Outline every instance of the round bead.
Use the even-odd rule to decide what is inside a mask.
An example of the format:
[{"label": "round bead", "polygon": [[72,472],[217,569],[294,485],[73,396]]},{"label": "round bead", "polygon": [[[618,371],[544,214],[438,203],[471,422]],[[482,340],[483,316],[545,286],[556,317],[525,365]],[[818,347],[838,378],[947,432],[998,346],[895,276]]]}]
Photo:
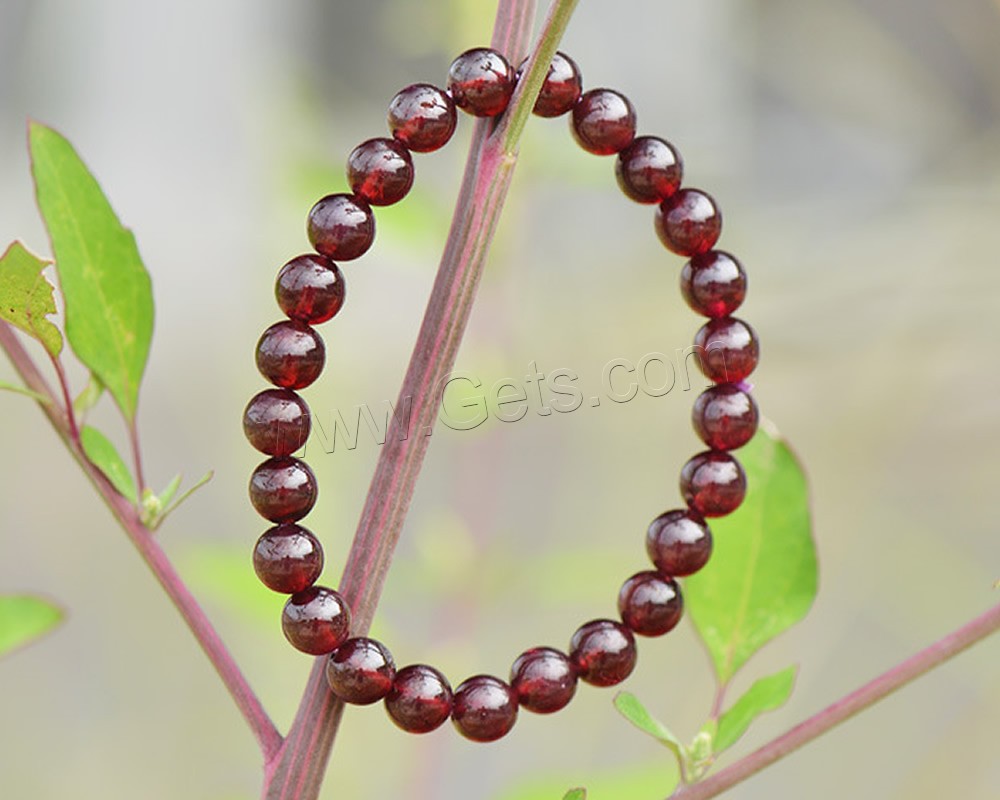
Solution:
[{"label": "round bead", "polygon": [[618,598],[618,609],[623,621],[634,633],[645,636],[658,636],[667,633],[677,625],[682,615],[683,607],[682,595],[676,582],[671,578],[661,576],[658,572],[649,571],[638,573],[627,579],[621,588]]},{"label": "round bead", "polygon": [[307,232],[309,240],[318,253],[333,259],[344,261],[355,259],[364,254],[373,243],[375,234],[375,219],[370,207],[363,198],[347,194],[331,194],[320,199],[310,210],[307,221]]},{"label": "round bead", "polygon": [[751,395],[733,384],[719,384],[704,391],[695,401],[692,411],[693,426],[697,434],[710,448],[718,450],[732,450],[743,446],[753,437],[758,425],[758,408]]},{"label": "round bead", "polygon": [[269,455],[288,455],[304,446],[310,431],[310,411],[304,400],[290,389],[270,389],[261,392],[251,399],[245,410],[243,418],[243,428],[247,439],[254,448]]},{"label": "round bead", "polygon": [[646,549],[651,561],[661,573],[668,576],[681,577],[692,574],[704,567],[711,555],[713,543],[710,529],[700,515],[688,509],[667,511],[654,519],[647,528]]},{"label": "round bead", "polygon": [[431,152],[445,145],[455,132],[457,121],[456,107],[451,98],[437,87],[422,82],[404,88],[391,101],[388,112],[388,127],[393,137],[413,152]]},{"label": "round bead", "polygon": [[289,389],[301,389],[313,383],[322,372],[325,362],[325,347],[320,335],[307,324],[293,320],[276,323],[265,330],[258,342],[256,349],[256,364],[262,376],[277,386]]},{"label": "round bead", "polygon": [[570,658],[576,669],[580,679],[595,686],[610,686],[621,682],[633,671],[636,661],[636,650],[634,638],[628,628],[617,622],[609,620],[594,620],[583,625],[574,634],[570,642]]},{"label": "round bead", "polygon": [[637,202],[647,204],[659,203],[675,194],[680,186],[682,178],[682,161],[678,153],[668,142],[658,137],[644,136],[636,139],[619,153],[615,166],[618,185],[626,196]]},{"label": "round bead", "polygon": [[308,254],[299,256],[285,264],[278,273],[275,288],[276,300],[282,311],[290,318],[313,325],[323,323],[334,317],[343,305],[346,287],[342,273],[334,262],[318,254]]},{"label": "round bead", "polygon": [[409,191],[414,181],[414,168],[412,158],[406,147],[393,139],[375,138],[366,141],[359,145],[350,153],[347,163],[347,178],[352,191],[371,205],[386,206],[399,202]]},{"label": "round bead", "polygon": [[716,383],[738,383],[748,377],[756,368],[759,357],[759,348],[756,334],[748,324],[737,318],[726,317],[711,320],[696,332],[694,343],[699,353],[698,364],[705,376]]},{"label": "round bead", "polygon": [[252,474],[249,487],[251,503],[260,515],[274,523],[294,522],[307,515],[315,503],[318,492],[316,478],[306,463],[292,457],[273,457],[259,465]]},{"label": "round bead", "polygon": [[709,251],[716,243],[721,232],[722,220],[721,212],[711,196],[697,189],[681,189],[657,208],[655,223],[655,229],[663,245],[674,253],[684,256],[692,256]]},{"label": "round bead", "polygon": [[263,584],[273,591],[289,594],[295,594],[311,586],[319,577],[323,569],[324,559],[322,547],[317,539],[307,528],[291,523],[285,523],[269,529],[257,541],[253,554],[254,571]]},{"label": "round bead", "polygon": [[360,637],[349,639],[331,653],[326,665],[326,677],[331,690],[343,701],[359,705],[367,705],[383,699],[391,690],[395,673],[394,661],[387,648],[380,642],[370,638]]},{"label": "round bead", "polygon": [[688,505],[699,514],[706,517],[715,517],[727,515],[736,509],[743,501],[746,491],[746,477],[742,467],[737,460],[727,453],[718,451],[705,451],[694,456],[682,468],[680,482],[681,493]]},{"label": "round bead", "polygon": [[694,257],[686,263],[681,273],[681,293],[693,311],[708,317],[719,318],[729,315],[741,305],[745,297],[747,285],[747,279],[743,268],[738,260],[726,252],[712,250]]},{"label": "round bead", "polygon": [[636,122],[636,112],[630,101],[623,95],[613,90],[600,88],[586,91],[572,109],[572,132],[578,144],[588,152],[598,155],[609,155],[620,152],[632,142],[635,136]]},{"label": "round bead", "polygon": [[336,649],[348,638],[350,626],[350,609],[339,593],[326,587],[313,586],[291,596],[287,601],[282,612],[282,629],[289,642],[299,651],[313,655],[324,655]]},{"label": "round bead", "polygon": [[520,655],[513,664],[510,676],[510,684],[516,695],[519,703],[523,708],[536,713],[545,714],[557,711],[566,706],[575,694],[577,679],[575,668],[567,656],[555,649],[546,647],[541,647],[528,650]]},{"label": "round bead", "polygon": [[[569,112],[580,98],[582,91],[582,76],[577,64],[568,56],[560,51],[556,53],[550,65],[537,99],[533,108],[533,113],[538,116],[548,118],[557,117]],[[521,76],[527,63],[527,58],[519,67],[518,76]]]},{"label": "round bead", "polygon": [[413,733],[425,733],[436,729],[448,719],[451,713],[453,696],[449,683],[439,671],[427,665],[418,664],[405,667],[397,672],[390,691],[385,698],[384,705],[391,719],[403,730]]},{"label": "round bead", "polygon": [[511,687],[498,678],[487,675],[477,675],[466,680],[455,690],[452,712],[453,723],[458,731],[468,739],[479,742],[495,741],[508,733],[516,722],[518,710],[517,697]]},{"label": "round bead", "polygon": [[456,106],[470,114],[479,117],[493,117],[502,113],[508,106],[515,87],[515,74],[510,64],[502,54],[489,48],[473,48],[459,55],[450,65],[447,86]]}]

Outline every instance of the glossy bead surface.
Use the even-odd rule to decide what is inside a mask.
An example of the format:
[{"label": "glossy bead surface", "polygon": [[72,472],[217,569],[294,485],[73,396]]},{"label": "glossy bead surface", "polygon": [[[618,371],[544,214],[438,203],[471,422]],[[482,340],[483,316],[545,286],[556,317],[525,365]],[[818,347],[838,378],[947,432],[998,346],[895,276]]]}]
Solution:
[{"label": "glossy bead surface", "polygon": [[290,389],[301,389],[313,383],[322,372],[325,362],[325,347],[320,335],[307,324],[293,320],[287,320],[275,324],[266,329],[259,340],[256,349],[256,364],[261,374],[270,382],[280,387]]},{"label": "glossy bead surface", "polygon": [[288,455],[302,447],[310,433],[310,411],[304,400],[290,389],[269,389],[259,393],[251,399],[244,412],[243,427],[246,438],[254,448],[269,455]]},{"label": "glossy bead surface", "polygon": [[746,478],[742,467],[737,460],[727,453],[718,451],[706,451],[693,456],[682,468],[680,482],[681,493],[688,505],[695,511],[705,517],[715,517],[727,515],[736,509],[743,501],[746,491]]},{"label": "glossy bead surface", "polygon": [[508,733],[516,722],[518,710],[517,698],[511,687],[498,678],[487,675],[477,675],[466,680],[455,690],[452,711],[452,720],[457,730],[468,739],[479,742],[495,741]]},{"label": "glossy bead surface", "polygon": [[502,54],[489,48],[473,48],[455,58],[449,69],[447,87],[456,106],[469,114],[479,117],[491,117],[499,115],[507,108],[515,87],[515,74],[510,64]]},{"label": "glossy bead surface", "polygon": [[389,107],[387,120],[389,129],[393,137],[413,152],[431,152],[445,145],[455,132],[457,121],[456,107],[451,98],[441,90],[429,84],[419,83],[404,88],[392,100]]},{"label": "glossy bead surface", "polygon": [[646,545],[647,554],[654,565],[663,575],[681,577],[695,573],[707,564],[712,552],[713,542],[710,530],[702,517],[689,509],[667,511],[654,519],[647,528]]},{"label": "glossy bead surface", "polygon": [[677,625],[681,618],[683,610],[683,602],[680,590],[676,582],[671,578],[661,576],[658,572],[648,571],[638,573],[627,579],[621,588],[618,599],[618,609],[623,621],[634,633],[645,636],[658,636],[667,633]]},{"label": "glossy bead surface", "polygon": [[759,413],[757,406],[751,395],[733,384],[718,384],[706,390],[695,401],[692,411],[692,423],[697,434],[710,448],[718,450],[732,450],[743,446],[752,438],[757,429]]},{"label": "glossy bead surface", "polygon": [[708,317],[719,318],[729,315],[742,304],[746,294],[747,284],[746,273],[738,260],[727,252],[712,250],[691,258],[682,269],[680,282],[682,294],[688,304],[695,312]]},{"label": "glossy bead surface", "polygon": [[413,161],[408,149],[396,140],[384,138],[374,138],[366,141],[356,147],[349,155],[347,162],[347,178],[352,191],[371,205],[380,206],[391,205],[403,199],[412,187],[414,176]]},{"label": "glossy bead surface", "polygon": [[588,152],[598,155],[609,155],[620,152],[632,142],[635,136],[636,122],[636,112],[630,101],[623,95],[613,90],[600,88],[588,91],[582,95],[572,110],[572,133],[578,144]]},{"label": "glossy bead surface", "polygon": [[623,193],[636,202],[647,204],[659,203],[675,194],[680,186],[682,178],[682,160],[672,145],[658,137],[645,136],[637,138],[619,153],[615,166],[617,182]]},{"label": "glossy bead surface", "polygon": [[748,377],[756,368],[759,358],[759,347],[756,334],[748,324],[737,318],[727,317],[708,321],[696,334],[694,343],[699,355],[698,364],[705,376],[717,383],[738,383]]},{"label": "glossy bead surface", "polygon": [[391,654],[381,642],[367,637],[350,638],[331,653],[326,665],[326,677],[331,690],[343,701],[358,705],[367,705],[383,699],[391,690],[395,673],[395,667]]},{"label": "glossy bead surface", "polygon": [[262,463],[252,473],[249,488],[251,503],[260,515],[274,523],[294,522],[307,515],[315,503],[318,492],[315,476],[305,462],[289,457],[274,457]]},{"label": "glossy bead surface", "polygon": [[326,587],[314,586],[293,595],[287,600],[282,613],[282,629],[289,642],[299,651],[313,655],[322,655],[332,652],[348,638],[350,626],[350,609],[339,593]]},{"label": "glossy bead surface", "polygon": [[288,317],[312,325],[323,323],[334,317],[342,307],[345,297],[346,287],[342,273],[334,262],[319,254],[309,254],[299,256],[285,264],[279,271],[275,286],[275,297],[280,308]]},{"label": "glossy bead surface", "polygon": [[631,674],[636,662],[636,649],[634,637],[626,626],[611,620],[595,620],[581,626],[574,634],[570,642],[570,658],[576,669],[580,679],[595,686],[610,686],[621,682]]},{"label": "glossy bead surface", "polygon": [[692,256],[709,251],[716,243],[721,233],[722,219],[721,212],[711,196],[697,189],[681,189],[658,206],[655,219],[655,229],[663,245],[674,253],[685,256]]},{"label": "glossy bead surface", "polygon": [[[553,58],[533,109],[535,115],[547,118],[557,117],[569,112],[580,98],[582,91],[582,77],[578,66],[570,57],[558,51]],[[527,63],[526,59],[519,68],[518,75],[522,74]]]},{"label": "glossy bead surface", "polygon": [[298,593],[311,586],[320,576],[325,562],[322,547],[311,531],[299,525],[287,523],[273,527],[260,536],[254,548],[253,561],[255,573],[264,585],[276,592],[291,594]]},{"label": "glossy bead surface", "polygon": [[451,716],[453,695],[449,683],[439,671],[427,665],[419,664],[405,667],[397,671],[390,691],[383,702],[391,719],[403,730],[413,733],[424,733],[435,730]]},{"label": "glossy bead surface", "polygon": [[341,261],[356,259],[365,253],[373,244],[375,233],[375,219],[370,207],[363,198],[347,194],[331,194],[320,199],[310,210],[307,221],[307,234],[310,242],[317,252],[329,258]]},{"label": "glossy bead surface", "polygon": [[521,706],[526,709],[535,713],[544,714],[555,712],[566,706],[574,696],[577,683],[577,677],[575,668],[567,656],[555,649],[546,647],[538,647],[525,651],[513,663],[510,675],[510,684]]}]

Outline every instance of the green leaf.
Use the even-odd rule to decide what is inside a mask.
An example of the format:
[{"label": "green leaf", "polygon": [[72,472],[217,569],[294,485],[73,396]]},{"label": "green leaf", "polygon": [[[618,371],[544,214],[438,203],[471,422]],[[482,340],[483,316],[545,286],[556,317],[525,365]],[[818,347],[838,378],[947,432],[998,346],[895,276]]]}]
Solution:
[{"label": "green leaf", "polygon": [[113,445],[100,431],[90,426],[84,426],[80,431],[81,444],[89,460],[100,469],[119,493],[134,503],[137,499],[136,487],[129,469]]},{"label": "green leaf", "polygon": [[64,617],[64,611],[47,601],[36,597],[24,595],[0,595],[0,656],[16,648],[22,646],[39,637],[57,625]]},{"label": "green leaf", "polygon": [[153,303],[149,276],[143,264],[132,232],[122,226],[97,182],[67,140],[56,131],[32,121],[28,134],[38,203],[50,237],[65,304],[67,339],[79,359],[103,382],[131,424],[135,415],[140,384],[149,352],[153,323]]},{"label": "green leaf", "polygon": [[614,700],[615,707],[622,715],[638,729],[657,740],[669,748],[679,760],[683,761],[685,757],[685,751],[683,746],[674,734],[662,723],[653,717],[635,695],[624,691],[618,693]]},{"label": "green leaf", "polygon": [[564,795],[563,800],[586,800],[587,796],[586,789],[581,787],[579,788],[575,788],[570,790]]},{"label": "green leaf", "polygon": [[103,394],[105,387],[99,378],[91,371],[86,387],[73,402],[74,412],[79,416],[83,415],[95,406]]},{"label": "green leaf", "polygon": [[811,526],[806,478],[794,455],[777,433],[763,425],[754,438],[736,454],[747,472],[748,492],[742,507],[730,517],[710,520],[715,551],[708,566],[685,580],[685,602],[696,629],[711,655],[720,685],[725,685],[758,649],[805,616],[817,592],[817,566]]},{"label": "green leaf", "polygon": [[44,395],[33,391],[24,387],[9,383],[5,381],[0,381],[0,390],[4,391],[8,391],[26,396],[46,404],[50,403],[50,399]]},{"label": "green leaf", "polygon": [[793,690],[797,669],[794,665],[772,675],[759,679],[720,717],[714,748],[716,754],[732,746],[746,731],[752,723],[760,714],[777,709],[787,701]]},{"label": "green leaf", "polygon": [[31,253],[19,242],[13,242],[0,258],[0,318],[14,325],[40,342],[53,357],[58,357],[63,347],[62,333],[46,316],[57,313],[53,294],[54,288],[42,273],[50,261],[41,259]]}]

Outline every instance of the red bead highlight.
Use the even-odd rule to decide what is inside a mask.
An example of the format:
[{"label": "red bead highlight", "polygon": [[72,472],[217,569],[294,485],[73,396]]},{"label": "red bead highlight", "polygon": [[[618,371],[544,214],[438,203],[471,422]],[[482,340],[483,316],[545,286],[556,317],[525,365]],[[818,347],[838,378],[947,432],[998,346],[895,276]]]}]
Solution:
[{"label": "red bead highlight", "polygon": [[572,110],[571,130],[578,144],[588,152],[598,155],[609,155],[620,152],[632,142],[635,136],[636,122],[636,112],[630,101],[623,95],[613,90],[598,88],[584,93]]},{"label": "red bead highlight", "polygon": [[517,698],[512,688],[498,678],[487,675],[479,675],[467,679],[455,690],[452,711],[452,720],[458,732],[472,741],[483,742],[495,741],[508,733],[516,722],[518,710]]},{"label": "red bead highlight", "polygon": [[625,195],[636,202],[647,204],[659,203],[675,194],[681,185],[683,167],[681,158],[672,145],[659,137],[643,136],[636,139],[619,153],[615,166],[617,183]]},{"label": "red bead highlight", "polygon": [[477,117],[493,117],[499,115],[507,108],[514,90],[515,76],[513,69],[502,54],[489,48],[473,48],[459,55],[450,65],[447,86],[456,106]]},{"label": "red bead highlight", "polygon": [[655,221],[655,229],[663,245],[674,253],[685,256],[692,256],[706,252],[714,246],[720,236],[722,224],[722,215],[712,197],[706,193],[696,189],[681,189],[672,197],[662,203],[657,209]]},{"label": "red bead highlight", "polygon": [[251,503],[260,515],[274,523],[294,522],[307,515],[315,503],[318,492],[316,478],[306,463],[292,457],[272,457],[258,466],[252,473],[249,488]]},{"label": "red bead highlight", "polygon": [[307,221],[307,232],[309,240],[317,252],[332,259],[343,261],[356,259],[365,253],[373,244],[375,233],[375,218],[368,203],[361,197],[344,194],[332,194],[321,198],[310,210]]},{"label": "red bead highlight", "polygon": [[682,294],[688,304],[695,312],[711,318],[719,318],[727,316],[740,307],[745,297],[747,286],[747,279],[743,267],[735,257],[723,251],[712,250],[691,258],[682,269],[680,282]]},{"label": "red bead highlight", "polygon": [[371,205],[384,206],[393,204],[403,199],[411,188],[414,180],[414,168],[412,158],[406,147],[394,139],[378,138],[365,141],[354,149],[349,155],[347,163],[347,178],[352,191]]},{"label": "red bead highlight", "polygon": [[739,507],[745,496],[747,486],[745,473],[737,460],[727,453],[718,451],[706,451],[693,456],[682,468],[680,483],[681,493],[688,505],[695,511],[705,517],[717,517],[727,515]]},{"label": "red bead highlight", "polygon": [[618,608],[623,621],[634,633],[645,636],[659,636],[671,631],[680,621],[683,610],[683,602],[680,590],[676,582],[671,578],[662,576],[656,572],[649,571],[638,573],[627,579],[621,588],[618,599]]},{"label": "red bead highlight", "polygon": [[273,591],[289,594],[295,594],[311,586],[319,577],[323,569],[324,557],[322,547],[311,531],[299,525],[288,523],[273,527],[260,536],[254,548],[253,561],[255,573],[264,585]]},{"label": "red bead highlight", "polygon": [[405,731],[413,733],[425,733],[436,729],[448,719],[451,713],[453,696],[449,683],[439,671],[427,665],[418,664],[409,666],[397,671],[392,688],[384,701],[386,711],[395,724]]},{"label": "red bead highlight", "polygon": [[293,595],[287,600],[282,613],[282,629],[287,639],[297,650],[312,655],[322,655],[332,652],[348,638],[350,625],[350,609],[337,591],[323,587],[314,586]]},{"label": "red bead highlight", "polygon": [[440,89],[429,84],[419,83],[406,87],[397,94],[390,103],[387,119],[389,129],[393,137],[413,152],[431,152],[444,146],[454,134],[457,124],[457,114],[455,105],[451,98]]},{"label": "red bead highlight", "polygon": [[648,527],[646,539],[647,554],[654,565],[665,576],[681,577],[692,574],[703,568],[711,556],[713,542],[710,530],[702,517],[689,509],[667,511],[653,520]]},{"label": "red bead highlight", "polygon": [[552,713],[561,709],[567,705],[575,694],[577,682],[576,670],[569,658],[557,650],[546,647],[528,649],[517,658],[511,668],[510,683],[522,707],[535,713],[544,714]]},{"label": "red bead highlight", "polygon": [[610,686],[621,682],[631,674],[636,662],[636,648],[634,638],[630,630],[622,624],[609,620],[594,620],[580,627],[574,634],[570,643],[570,659],[576,668],[580,679],[595,686]]},{"label": "red bead highlight", "polygon": [[698,365],[705,376],[716,383],[738,383],[748,377],[756,368],[759,358],[759,346],[755,332],[748,324],[737,318],[726,317],[721,319],[714,319],[705,324],[695,335],[694,344],[699,356]]},{"label": "red bead highlight", "polygon": [[326,677],[331,690],[343,701],[358,705],[368,705],[383,699],[391,690],[395,674],[394,662],[388,649],[379,641],[364,637],[349,639],[331,653],[326,666]]},{"label": "red bead highlight", "polygon": [[710,387],[697,398],[692,408],[692,420],[694,429],[701,439],[711,448],[717,450],[732,450],[741,447],[750,441],[757,429],[759,413],[757,406],[751,395],[735,385],[726,383]]},{"label": "red bead highlight", "polygon": [[289,320],[274,324],[265,330],[258,342],[256,349],[256,363],[259,371],[266,379],[277,386],[289,389],[301,389],[313,383],[322,372],[325,362],[325,346],[319,334],[307,324],[293,320]]}]

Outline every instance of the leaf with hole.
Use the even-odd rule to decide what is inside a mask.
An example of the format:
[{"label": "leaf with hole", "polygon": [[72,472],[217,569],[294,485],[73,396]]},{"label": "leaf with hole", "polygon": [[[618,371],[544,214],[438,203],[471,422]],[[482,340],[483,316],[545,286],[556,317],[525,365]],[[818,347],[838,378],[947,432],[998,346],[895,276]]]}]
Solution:
[{"label": "leaf with hole", "polygon": [[80,431],[81,444],[88,458],[105,476],[119,493],[135,504],[137,498],[135,483],[129,469],[117,451],[114,445],[98,430],[91,426],[84,426]]},{"label": "leaf with hole", "polygon": [[131,231],[123,227],[98,183],[68,141],[56,131],[33,121],[28,132],[37,201],[50,238],[65,305],[66,335],[75,354],[107,388],[130,424],[135,418],[140,384],[147,360],[153,328],[153,303],[150,280]]},{"label": "leaf with hole", "polygon": [[64,612],[49,601],[29,595],[0,595],[0,656],[27,644],[41,636],[59,624],[64,619]]},{"label": "leaf with hole", "polygon": [[763,713],[777,709],[787,701],[793,690],[797,669],[794,665],[772,675],[759,679],[728,709],[720,716],[714,747],[716,753],[722,752],[733,745],[746,731],[757,717]]},{"label": "leaf with hole", "polygon": [[710,520],[715,550],[708,566],[685,580],[684,601],[697,631],[712,658],[719,684],[725,685],[757,650],[806,615],[817,592],[817,561],[812,536],[807,484],[804,472],[788,446],[774,430],[763,424],[754,439],[736,454],[747,472],[748,490],[743,506],[730,517]]},{"label": "leaf with hole", "polygon": [[14,325],[41,343],[52,357],[58,357],[63,347],[63,339],[60,330],[46,317],[56,313],[53,285],[45,278],[43,271],[50,262],[34,255],[26,249],[22,243],[14,241],[0,257],[0,318]]}]

